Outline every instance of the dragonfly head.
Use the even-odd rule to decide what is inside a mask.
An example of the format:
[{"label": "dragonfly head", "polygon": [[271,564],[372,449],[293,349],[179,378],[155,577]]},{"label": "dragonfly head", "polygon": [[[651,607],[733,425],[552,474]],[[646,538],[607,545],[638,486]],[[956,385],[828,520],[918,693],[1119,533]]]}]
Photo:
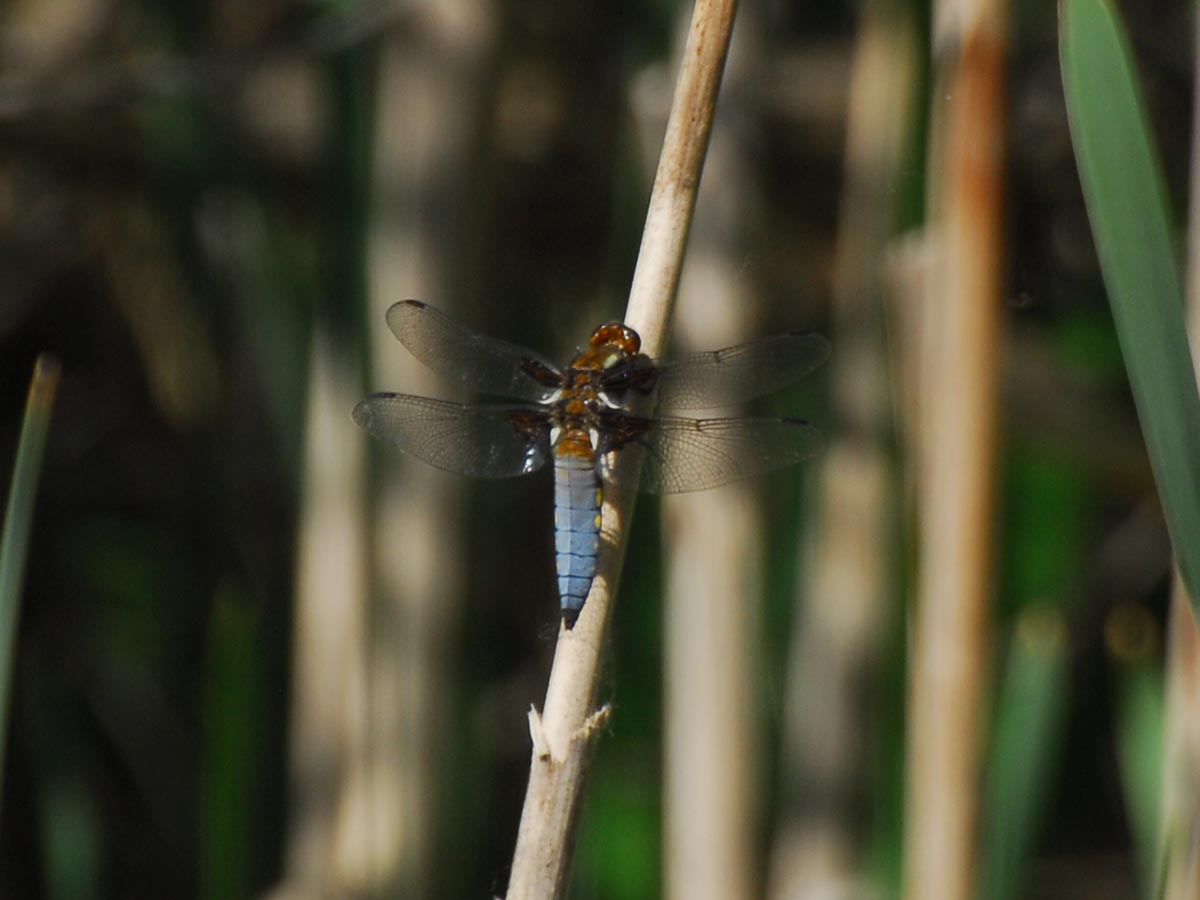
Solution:
[{"label": "dragonfly head", "polygon": [[619,322],[612,322],[598,327],[593,332],[586,347],[572,360],[572,367],[580,370],[603,371],[637,355],[642,341],[636,331]]},{"label": "dragonfly head", "polygon": [[641,343],[640,337],[636,331],[620,322],[613,322],[602,325],[595,329],[589,340],[589,349],[602,352],[610,347],[613,351],[608,354],[615,362],[623,356],[634,356],[640,351]]},{"label": "dragonfly head", "polygon": [[618,408],[624,401],[624,395],[631,388],[637,388],[643,395],[653,389],[656,371],[651,360],[640,352],[641,338],[635,330],[619,322],[613,322],[597,327],[592,334],[588,345],[572,360],[571,367],[577,373],[580,387],[586,386],[597,392],[600,401],[609,408]]}]

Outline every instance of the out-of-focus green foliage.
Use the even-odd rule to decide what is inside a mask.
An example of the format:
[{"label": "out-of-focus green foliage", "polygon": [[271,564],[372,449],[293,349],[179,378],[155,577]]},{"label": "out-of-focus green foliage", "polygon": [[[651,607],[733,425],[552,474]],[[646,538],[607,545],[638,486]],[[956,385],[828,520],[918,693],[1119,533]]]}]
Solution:
[{"label": "out-of-focus green foliage", "polygon": [[265,840],[265,804],[256,800],[258,785],[263,784],[264,745],[267,698],[264,694],[266,665],[258,650],[263,640],[261,614],[232,586],[224,586],[213,606],[205,684],[205,731],[202,795],[204,823],[203,830],[202,896],[211,900],[231,900],[253,896]]},{"label": "out-of-focus green foliage", "polygon": [[650,754],[651,745],[630,742],[625,747],[602,750],[596,762],[591,785],[598,789],[595,794],[589,793],[585,815],[585,826],[577,853],[571,897],[580,900],[607,898],[622,900],[661,896],[662,816],[656,754]]},{"label": "out-of-focus green foliage", "polygon": [[1110,622],[1110,644],[1114,645],[1117,666],[1116,741],[1127,812],[1139,864],[1144,896],[1155,896],[1156,885],[1160,883],[1161,839],[1160,797],[1163,753],[1164,700],[1161,662],[1152,621],[1144,609],[1132,606],[1116,610]]},{"label": "out-of-focus green foliage", "polygon": [[1029,861],[1049,814],[1055,777],[1064,761],[1064,712],[1067,707],[1070,645],[1068,622],[1088,539],[1090,480],[1076,467],[1042,448],[1015,448],[1005,481],[1006,514],[1005,547],[1002,557],[1004,591],[998,617],[1011,634],[1000,662],[994,718],[985,768],[984,816],[981,845],[983,895],[989,900],[1020,897],[1027,882]]},{"label": "out-of-focus green foliage", "polygon": [[104,895],[102,874],[111,845],[105,834],[101,801],[89,785],[88,770],[91,764],[86,748],[86,728],[77,714],[63,714],[62,695],[54,690],[53,681],[35,665],[26,675],[33,708],[21,723],[25,727],[19,745],[43,762],[36,774],[36,836],[42,851],[41,874],[49,900],[98,900]]},{"label": "out-of-focus green foliage", "polygon": [[1062,759],[1063,712],[1066,705],[1067,652],[1065,621],[1057,610],[1030,610],[1020,615],[1002,669],[986,779],[984,835],[982,841],[984,896],[990,900],[1019,897],[1031,854],[1048,811],[1049,788]]}]

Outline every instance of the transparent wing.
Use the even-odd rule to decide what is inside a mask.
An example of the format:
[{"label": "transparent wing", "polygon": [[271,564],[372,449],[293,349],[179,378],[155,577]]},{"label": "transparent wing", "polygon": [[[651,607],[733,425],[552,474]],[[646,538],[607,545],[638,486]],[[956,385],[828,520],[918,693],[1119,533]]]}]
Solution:
[{"label": "transparent wing", "polygon": [[[646,419],[620,415],[609,430],[612,453],[604,459],[604,475],[619,482],[624,472],[633,473],[640,466],[639,489],[650,493],[661,494],[703,490],[788,466],[818,454],[824,446],[821,433],[812,425],[797,419],[775,418],[723,418],[693,419],[677,417]],[[613,469],[613,456],[636,465]]]},{"label": "transparent wing", "polygon": [[657,382],[658,401],[662,409],[701,409],[728,406],[769,393],[799,380],[826,360],[830,352],[829,342],[817,334],[785,333],[716,351],[692,353],[669,359],[660,366]]},{"label": "transparent wing", "polygon": [[473,391],[542,402],[561,384],[562,376],[558,368],[531,350],[497,339],[484,336],[465,328],[446,315],[419,301],[405,300],[392,305],[386,313],[386,321],[393,334],[418,360],[447,380]]},{"label": "transparent wing", "polygon": [[502,478],[533,472],[544,465],[549,455],[549,427],[546,415],[541,409],[525,406],[468,406],[413,395],[377,393],[358,403],[352,413],[354,421],[368,433],[429,464],[449,472],[483,478]]}]

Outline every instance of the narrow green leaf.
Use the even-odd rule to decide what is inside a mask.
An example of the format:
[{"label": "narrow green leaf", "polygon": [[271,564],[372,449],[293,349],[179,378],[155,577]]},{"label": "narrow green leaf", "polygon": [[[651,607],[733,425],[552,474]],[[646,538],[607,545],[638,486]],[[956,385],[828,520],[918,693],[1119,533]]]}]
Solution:
[{"label": "narrow green leaf", "polygon": [[0,773],[2,773],[6,739],[20,597],[23,584],[36,489],[55,394],[61,368],[54,358],[41,356],[36,363],[25,410],[2,532],[0,532]]},{"label": "narrow green leaf", "polygon": [[[1146,896],[1156,896],[1155,885],[1159,880],[1161,855],[1160,815],[1164,721],[1165,716],[1161,658],[1147,646],[1117,655],[1115,673],[1117,691],[1116,704],[1116,743],[1123,793],[1132,837]],[[1117,612],[1118,617],[1133,618],[1136,630],[1152,636],[1151,625],[1138,624],[1143,618],[1149,624],[1149,614],[1139,608]]]},{"label": "narrow green leaf", "polygon": [[1200,402],[1186,335],[1181,284],[1161,173],[1131,62],[1128,41],[1107,0],[1062,0],[1060,7],[1060,52],[1068,117],[1087,208],[1116,327],[1154,474],[1182,577],[1195,604],[1200,590]]},{"label": "narrow green leaf", "polygon": [[267,700],[263,688],[266,678],[262,650],[264,639],[261,612],[230,582],[218,591],[210,623],[205,683],[204,773],[203,810],[202,897],[217,900],[237,900],[254,896],[255,862],[265,832],[263,794]]},{"label": "narrow green leaf", "polygon": [[986,900],[1007,900],[1021,895],[1029,859],[1045,809],[1052,777],[1059,764],[1068,672],[1066,630],[1062,615],[1055,609],[1025,611],[1019,618],[1001,683],[988,769],[983,842],[984,872],[983,895]]}]

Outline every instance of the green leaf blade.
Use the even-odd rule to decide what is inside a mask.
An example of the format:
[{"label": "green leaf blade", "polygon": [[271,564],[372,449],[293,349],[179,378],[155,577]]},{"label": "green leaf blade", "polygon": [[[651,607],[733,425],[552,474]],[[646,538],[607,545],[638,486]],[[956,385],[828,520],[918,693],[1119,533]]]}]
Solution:
[{"label": "green leaf blade", "polygon": [[1200,586],[1200,396],[1187,340],[1182,289],[1161,172],[1131,62],[1128,41],[1107,0],[1062,0],[1060,7],[1060,51],[1068,118],[1086,203],[1102,271],[1146,444],[1182,577],[1194,599]]},{"label": "green leaf blade", "polygon": [[60,364],[51,357],[41,356],[36,363],[21,428],[11,484],[0,539],[0,772],[3,772],[3,752],[5,747],[21,594],[30,538],[36,489],[55,395],[60,375]]}]

